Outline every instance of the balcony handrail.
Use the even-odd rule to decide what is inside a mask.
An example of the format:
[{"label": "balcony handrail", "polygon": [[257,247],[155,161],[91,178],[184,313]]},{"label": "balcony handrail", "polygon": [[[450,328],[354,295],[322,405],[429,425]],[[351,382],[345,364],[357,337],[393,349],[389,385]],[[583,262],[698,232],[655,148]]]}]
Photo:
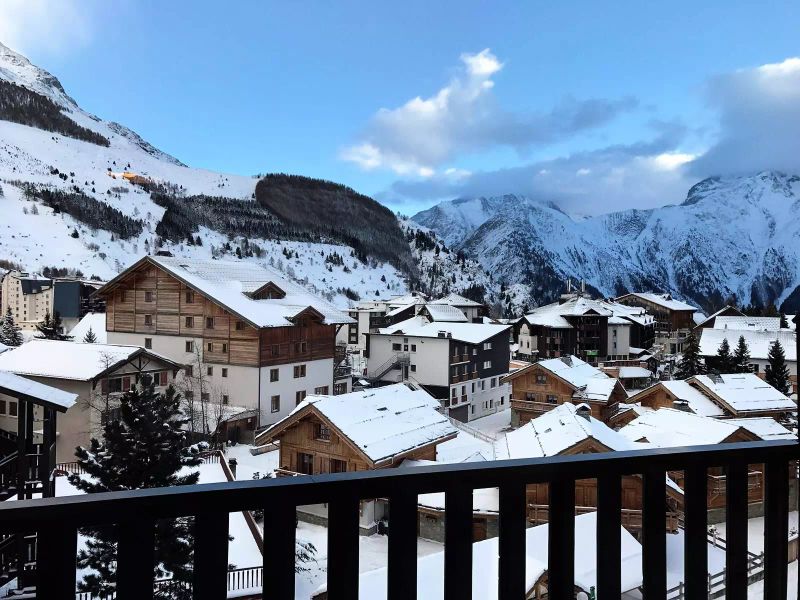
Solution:
[{"label": "balcony handrail", "polygon": [[722,465],[733,462],[758,463],[774,460],[795,460],[800,458],[800,446],[796,441],[759,441],[673,448],[653,448],[638,450],[519,459],[424,466],[394,471],[379,470],[205,484],[190,486],[168,487],[16,501],[0,504],[0,531],[26,529],[43,520],[66,519],[84,526],[123,521],[136,517],[137,507],[148,507],[147,513],[158,518],[192,514],[192,502],[202,502],[204,510],[235,512],[252,508],[271,498],[297,505],[325,503],[348,488],[356,487],[361,498],[388,497],[410,485],[420,494],[433,493],[451,487],[480,489],[500,486],[510,483],[542,483],[641,473],[652,469],[667,470]]}]

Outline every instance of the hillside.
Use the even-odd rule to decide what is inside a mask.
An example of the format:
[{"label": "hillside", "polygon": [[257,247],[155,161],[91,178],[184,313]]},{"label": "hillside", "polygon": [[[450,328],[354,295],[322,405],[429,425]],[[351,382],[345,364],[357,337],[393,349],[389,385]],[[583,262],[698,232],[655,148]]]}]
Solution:
[{"label": "hillside", "polygon": [[796,312],[800,302],[800,178],[775,172],[766,172],[751,176],[706,179],[691,188],[683,204],[648,210],[628,210],[576,221],[549,204],[520,196],[462,199],[444,202],[411,218],[437,232],[446,243],[476,258],[499,282],[524,283],[530,287],[530,302],[539,304],[552,300],[562,291],[565,279],[583,280],[598,293],[609,296],[632,290],[664,290],[710,311],[731,300],[742,304],[781,305],[785,312]]}]

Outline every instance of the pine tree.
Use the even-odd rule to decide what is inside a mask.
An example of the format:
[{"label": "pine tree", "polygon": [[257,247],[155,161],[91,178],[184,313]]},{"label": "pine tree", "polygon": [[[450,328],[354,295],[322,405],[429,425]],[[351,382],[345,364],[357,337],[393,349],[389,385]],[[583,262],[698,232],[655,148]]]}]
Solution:
[{"label": "pine tree", "polygon": [[788,395],[791,391],[790,374],[786,362],[784,349],[777,339],[771,346],[768,355],[769,364],[766,373],[766,382],[783,393]]},{"label": "pine tree", "polygon": [[7,346],[19,346],[23,343],[23,339],[20,328],[15,323],[10,307],[8,307],[6,314],[0,322],[0,342]]},{"label": "pine tree", "polygon": [[749,348],[743,335],[739,337],[737,347],[733,354],[733,372],[740,373],[746,373],[751,372],[750,361],[750,355]]},{"label": "pine tree", "polygon": [[781,312],[780,317],[779,328],[785,329],[789,328],[789,326],[787,318],[785,314]]},{"label": "pine tree", "polygon": [[[104,425],[102,441],[92,438],[89,448],[78,447],[75,452],[78,462],[89,478],[73,474],[69,476],[70,483],[85,493],[94,493],[197,484],[200,472],[178,475],[181,468],[199,466],[198,447],[188,446],[185,427],[187,421],[180,409],[180,396],[171,385],[163,394],[156,393],[151,375],[142,374],[141,383],[121,396],[118,419],[110,420]],[[155,557],[153,569],[155,578],[163,578],[171,574],[173,581],[190,582],[193,542],[190,518],[157,520],[155,531]],[[98,527],[81,531],[89,538],[85,550],[78,551],[79,568],[92,570],[78,585],[80,591],[90,592],[97,597],[108,597],[115,587],[116,529]],[[168,598],[184,598],[171,594]]]},{"label": "pine tree", "polygon": [[691,332],[687,337],[684,343],[683,355],[677,366],[675,374],[675,379],[686,379],[695,375],[704,374],[706,370],[703,358],[700,354],[699,339]]},{"label": "pine tree", "polygon": [[733,372],[734,363],[734,359],[730,351],[730,347],[727,338],[724,338],[717,352],[717,355],[714,360],[714,367],[721,373],[729,373]]},{"label": "pine tree", "polygon": [[97,341],[97,337],[94,333],[92,327],[90,326],[83,339],[84,344],[85,343],[96,343]]},{"label": "pine tree", "polygon": [[39,335],[36,337],[40,339],[59,340],[71,340],[73,337],[62,333],[63,325],[59,312],[55,312],[54,318],[51,318],[50,313],[47,311],[44,321],[36,325]]}]

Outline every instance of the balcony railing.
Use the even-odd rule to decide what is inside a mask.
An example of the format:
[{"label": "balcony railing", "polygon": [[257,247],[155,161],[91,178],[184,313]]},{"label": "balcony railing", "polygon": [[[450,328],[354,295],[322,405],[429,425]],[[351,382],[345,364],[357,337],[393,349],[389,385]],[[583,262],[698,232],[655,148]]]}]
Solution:
[{"label": "balcony railing", "polygon": [[155,520],[194,515],[196,528],[192,590],[194,599],[225,598],[228,587],[228,513],[263,507],[265,514],[262,582],[268,599],[291,600],[295,593],[295,514],[297,506],[327,503],[329,508],[328,547],[337,549],[328,556],[328,600],[358,599],[359,575],[359,500],[389,497],[391,516],[388,543],[387,587],[389,600],[424,597],[425,590],[417,590],[417,526],[418,494],[445,492],[444,600],[472,598],[473,489],[499,488],[499,551],[498,596],[501,600],[526,598],[526,484],[549,484],[548,599],[557,600],[574,599],[576,480],[597,478],[598,496],[597,535],[603,550],[597,553],[597,598],[613,599],[621,596],[620,533],[622,476],[643,474],[642,532],[643,598],[665,600],[667,595],[665,473],[677,470],[685,471],[685,571],[683,591],[687,598],[707,598],[708,574],[707,535],[707,469],[723,466],[727,474],[726,581],[727,598],[746,599],[748,576],[748,515],[747,494],[748,464],[765,464],[764,598],[787,598],[788,509],[788,464],[800,456],[800,447],[793,441],[730,444],[673,449],[655,449],[508,461],[473,463],[246,481],[0,503],[0,534],[38,532],[37,599],[73,598],[75,594],[75,561],[79,527],[115,524],[118,531],[117,600],[152,600]]}]

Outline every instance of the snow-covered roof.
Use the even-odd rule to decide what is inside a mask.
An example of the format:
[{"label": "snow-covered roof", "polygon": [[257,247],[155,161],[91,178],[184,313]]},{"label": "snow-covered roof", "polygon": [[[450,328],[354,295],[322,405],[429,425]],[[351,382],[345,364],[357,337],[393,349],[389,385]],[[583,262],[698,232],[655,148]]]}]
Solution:
[{"label": "snow-covered roof", "polygon": [[308,412],[311,408],[325,418],[346,438],[357,447],[375,464],[420,447],[454,436],[457,432],[446,417],[439,412],[440,402],[421,388],[400,383],[392,385],[338,395],[310,395],[293,410],[291,414],[258,436],[258,443],[268,440],[292,423],[303,411]]},{"label": "snow-covered roof", "polygon": [[610,450],[617,451],[640,449],[642,448],[612,429],[605,424],[591,416],[586,417],[578,414],[578,405],[564,403],[533,419],[519,428],[506,434],[505,439],[508,449],[509,458],[534,458],[555,456],[583,441],[592,438]]},{"label": "snow-covered roof", "polygon": [[[597,586],[597,512],[575,516],[575,563],[574,583],[587,593]],[[474,597],[483,600],[498,600],[498,570],[499,538],[495,537],[472,544],[473,564],[481,568],[466,569],[464,573],[471,577]],[[525,584],[526,592],[530,591],[548,568],[548,544],[549,528],[548,523],[525,529]],[[642,549],[640,544],[624,527],[620,527],[620,541],[621,589],[624,593],[642,586]],[[419,558],[417,564],[417,588],[423,593],[425,600],[440,600],[444,598],[444,551]],[[358,600],[385,600],[387,596],[387,568],[382,568],[362,573],[359,577]],[[326,585],[322,585],[312,594],[313,599],[327,590]]]},{"label": "snow-covered roof", "polygon": [[774,440],[797,439],[797,435],[779,423],[773,417],[751,417],[747,418],[743,418],[727,419],[727,422],[737,425],[747,430],[756,435],[763,440],[770,441]]},{"label": "snow-covered roof", "polygon": [[727,339],[732,350],[736,348],[739,338],[743,336],[748,346],[751,358],[759,360],[767,360],[770,347],[776,340],[780,342],[784,350],[787,361],[797,361],[796,333],[788,330],[772,331],[741,329],[737,330],[729,329],[706,328],[702,330],[702,334],[700,338],[700,354],[704,356],[715,356],[723,340]]},{"label": "snow-covered roof", "polygon": [[697,311],[697,308],[684,302],[673,299],[671,295],[667,294],[648,292],[635,292],[630,294],[629,294],[671,310],[676,311]]},{"label": "snow-covered roof", "polygon": [[401,328],[400,324],[379,330],[379,335],[404,335],[410,337],[417,337],[436,338],[443,337],[473,344],[480,343],[509,329],[509,325],[479,323],[463,323],[437,322],[429,323],[423,319],[416,320],[408,319]]},{"label": "snow-covered roof", "polygon": [[750,373],[736,373],[738,374],[701,375],[690,378],[689,383],[695,382],[716,396],[738,413],[753,411],[794,411],[798,409],[795,402],[754,374]]},{"label": "snow-covered roof", "polygon": [[715,417],[724,416],[725,411],[717,404],[695,387],[683,380],[670,380],[660,382],[655,385],[661,385],[677,400],[686,403],[690,411],[701,416]]},{"label": "snow-covered roof", "polygon": [[757,330],[776,331],[780,330],[780,317],[746,316],[718,316],[715,320],[713,328],[718,329],[751,330]]},{"label": "snow-covered roof", "polygon": [[622,379],[643,378],[652,377],[653,373],[648,369],[642,367],[634,366],[621,366],[619,369],[619,378]]},{"label": "snow-covered roof", "polygon": [[[356,323],[353,319],[325,300],[314,295],[297,283],[287,278],[277,270],[245,261],[224,261],[178,257],[148,256],[146,258],[202,294],[257,327],[276,327],[293,325],[291,320],[310,307],[322,314],[325,324],[343,324]],[[258,300],[247,296],[271,282],[285,293],[284,297]],[[110,284],[116,283],[116,278]]]},{"label": "snow-covered roof", "polygon": [[169,365],[176,365],[172,360],[139,346],[103,344],[96,343],[92,344],[77,343],[69,341],[34,339],[10,351],[0,354],[0,369],[20,375],[83,381],[89,381],[139,354],[143,354],[160,360]]},{"label": "snow-covered roof", "polygon": [[618,433],[631,442],[646,441],[657,447],[673,447],[715,444],[721,443],[739,430],[740,426],[727,420],[707,417],[680,410],[668,408],[662,408],[657,410],[644,413],[620,429]]},{"label": "snow-covered roof", "polygon": [[593,313],[608,317],[608,323],[612,325],[625,326],[633,322],[645,326],[654,323],[654,317],[646,312],[642,307],[629,306],[612,301],[602,300],[597,300],[582,296],[574,296],[563,302],[558,302],[539,307],[523,317],[529,324],[557,328],[573,328],[566,317],[577,316]]},{"label": "snow-covered roof", "polygon": [[88,313],[70,330],[69,335],[72,336],[72,341],[82,343],[87,332],[91,329],[96,337],[96,343],[107,344],[106,317],[106,313]]},{"label": "snow-covered roof", "polygon": [[561,378],[576,388],[581,388],[587,385],[590,380],[597,379],[609,381],[613,384],[615,380],[609,377],[599,369],[573,355],[558,358],[548,359],[540,361],[536,364]]},{"label": "snow-covered roof", "polygon": [[0,392],[11,395],[20,394],[33,398],[41,402],[67,409],[74,405],[79,395],[72,393],[63,391],[57,388],[40,383],[23,377],[11,372],[0,370]]},{"label": "snow-covered roof", "polygon": [[429,301],[426,305],[448,305],[456,307],[482,307],[481,303],[469,299],[455,293],[451,293],[439,299]]},{"label": "snow-covered roof", "polygon": [[468,322],[469,320],[463,312],[455,306],[446,304],[435,304],[429,303],[424,307],[434,322]]}]

